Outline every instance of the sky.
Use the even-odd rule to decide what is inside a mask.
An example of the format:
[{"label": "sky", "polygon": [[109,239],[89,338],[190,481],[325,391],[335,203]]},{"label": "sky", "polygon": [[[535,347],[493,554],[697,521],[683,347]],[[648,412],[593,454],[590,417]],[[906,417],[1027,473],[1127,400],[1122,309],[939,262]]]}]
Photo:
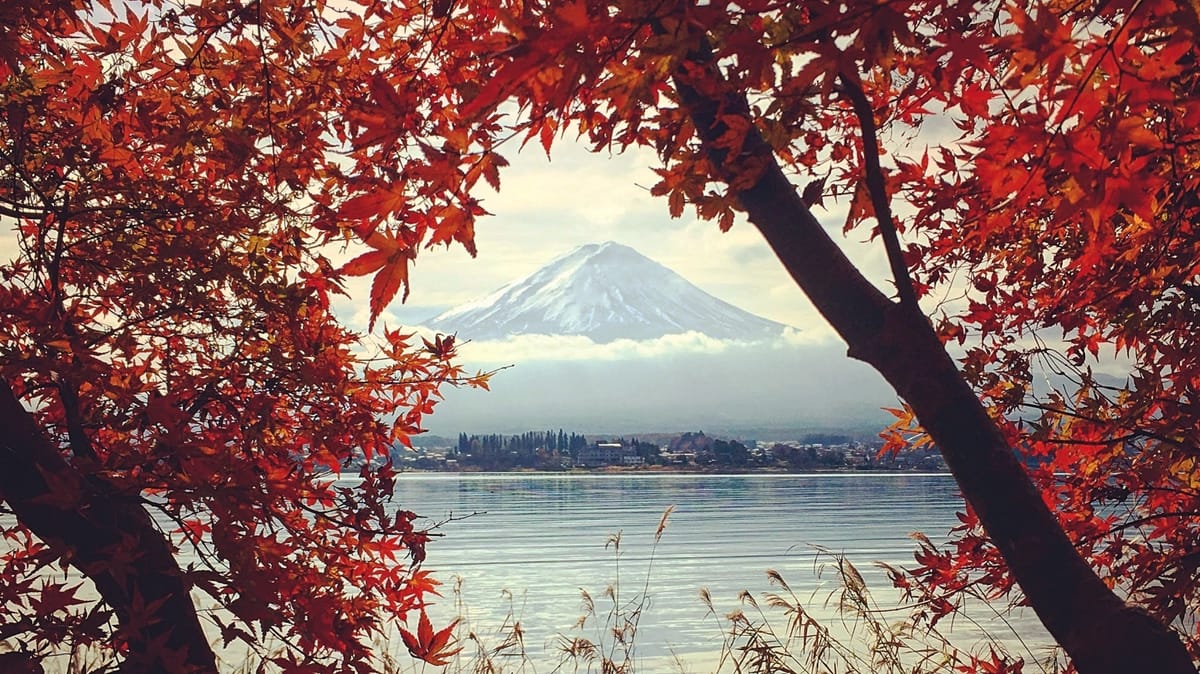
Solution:
[{"label": "sky", "polygon": [[[527,275],[578,246],[612,240],[633,247],[642,254],[670,268],[706,292],[757,315],[797,328],[807,341],[824,343],[838,339],[789,277],[757,231],[744,219],[724,234],[715,223],[697,220],[690,208],[677,220],[669,216],[666,199],[652,196],[648,190],[658,179],[651,169],[659,164],[653,152],[635,149],[620,155],[594,154],[563,139],[550,158],[533,142],[518,154],[515,144],[505,155],[512,165],[502,171],[499,194],[486,189],[479,195],[490,214],[476,224],[477,257],[473,259],[459,246],[421,250],[411,274],[411,294],[406,303],[392,302],[380,320],[390,327],[415,325],[455,305],[481,297],[502,286]],[[880,243],[862,244],[863,232],[843,237],[844,205],[828,211],[817,210],[816,215],[852,258],[882,287],[887,287],[885,254]],[[349,287],[353,302],[340,302],[339,312],[353,327],[366,326],[369,279],[354,279]]]},{"label": "sky", "polygon": [[[474,260],[460,247],[423,249],[410,273],[411,293],[406,303],[392,301],[374,328],[412,328],[453,306],[482,297],[584,244],[612,241],[631,246],[712,295],[752,313],[797,328],[775,343],[764,346],[710,338],[693,333],[639,342],[624,340],[598,345],[583,337],[524,336],[499,342],[473,342],[459,348],[459,362],[470,371],[505,368],[492,379],[492,390],[444,389],[446,399],[424,426],[434,434],[451,436],[458,432],[520,432],[531,428],[566,427],[579,432],[693,430],[740,432],[750,428],[835,429],[887,423],[882,408],[896,406],[896,397],[876,373],[846,357],[844,346],[793,282],[755,229],[742,219],[726,234],[714,223],[697,220],[689,208],[680,219],[671,219],[665,199],[650,195],[657,158],[652,152],[635,150],[617,156],[597,155],[564,139],[549,159],[536,143],[518,153],[515,144],[505,155],[511,165],[501,172],[501,191],[477,194],[492,215],[481,218],[476,227],[478,255]],[[830,233],[881,288],[888,287],[883,245],[859,243],[864,233],[841,234],[846,211],[834,204],[831,211],[815,211]],[[349,298],[335,298],[335,313],[353,329],[367,332],[370,276],[346,279]],[[13,231],[0,230],[0,251],[7,260],[15,250]],[[353,249],[336,255],[345,259],[361,251]]]},{"label": "sky", "polygon": [[[710,294],[749,312],[796,328],[767,345],[715,339],[692,333],[636,342],[627,339],[600,345],[582,337],[524,335],[498,342],[474,341],[459,347],[459,362],[470,371],[506,367],[492,379],[490,391],[443,389],[446,398],[424,425],[435,435],[452,435],[457,432],[515,432],[544,427],[567,427],[583,432],[634,432],[698,429],[730,433],[775,433],[784,438],[797,429],[840,430],[883,427],[891,419],[883,409],[897,406],[896,396],[877,373],[847,357],[844,345],[789,277],[755,228],[742,219],[724,234],[715,223],[698,221],[689,208],[679,219],[670,218],[666,200],[649,194],[658,160],[652,152],[634,150],[615,156],[591,154],[584,148],[561,140],[549,159],[537,144],[505,154],[511,165],[501,173],[501,190],[478,195],[492,216],[479,219],[476,227],[477,259],[458,247],[421,250],[410,274],[411,293],[406,304],[395,301],[385,310],[377,326],[412,328],[447,309],[484,296],[535,271],[578,246],[612,240],[632,247]],[[880,242],[862,243],[865,233],[842,234],[846,205],[832,204],[832,210],[814,212],[855,263],[882,288],[888,288],[886,255]],[[353,328],[366,330],[369,278],[359,278],[347,284],[352,300],[340,300],[336,310]]]},{"label": "sky", "polygon": [[[689,207],[680,219],[669,217],[666,199],[652,196],[648,189],[658,181],[651,168],[660,164],[653,152],[636,148],[619,155],[594,154],[567,139],[558,142],[550,159],[535,142],[518,153],[516,145],[501,151],[512,164],[501,172],[501,189],[498,193],[485,186],[477,196],[492,215],[482,217],[476,227],[477,256],[474,260],[459,246],[423,249],[411,273],[411,294],[406,303],[392,302],[379,322],[390,327],[414,326],[452,306],[476,299],[529,274],[580,245],[612,240],[629,246],[678,273],[708,293],[752,313],[797,328],[807,341],[824,342],[838,339],[791,280],[757,231],[747,221],[739,220],[729,232],[722,233],[715,223],[699,221]],[[843,248],[882,288],[888,287],[883,245],[862,243],[862,231],[843,237],[844,205],[833,204],[833,210],[815,213]],[[349,300],[338,299],[337,313],[354,328],[366,331],[370,277],[348,279]],[[6,261],[16,253],[15,232],[9,227],[0,228],[0,251]]]}]

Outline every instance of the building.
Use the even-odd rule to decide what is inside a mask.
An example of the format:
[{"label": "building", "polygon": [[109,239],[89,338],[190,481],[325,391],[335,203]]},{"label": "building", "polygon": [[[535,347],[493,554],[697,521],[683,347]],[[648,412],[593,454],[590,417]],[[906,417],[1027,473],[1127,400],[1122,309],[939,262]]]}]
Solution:
[{"label": "building", "polygon": [[593,444],[579,449],[576,461],[577,465],[585,467],[594,467],[623,464],[627,451],[624,445],[618,442],[597,442]]}]

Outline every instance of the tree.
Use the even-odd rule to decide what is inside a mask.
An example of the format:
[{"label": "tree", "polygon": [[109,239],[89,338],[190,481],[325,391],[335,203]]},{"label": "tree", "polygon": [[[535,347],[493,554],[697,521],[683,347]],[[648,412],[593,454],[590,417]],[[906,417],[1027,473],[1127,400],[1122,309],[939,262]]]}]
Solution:
[{"label": "tree", "polygon": [[[0,578],[0,640],[36,655],[89,644],[108,648],[127,672],[200,672],[216,670],[210,638],[260,648],[266,636],[289,647],[274,656],[281,669],[364,668],[370,654],[364,642],[390,619],[420,612],[413,653],[433,662],[448,655],[447,630],[434,632],[421,610],[435,583],[420,567],[429,533],[414,524],[415,514],[391,504],[391,463],[364,466],[353,488],[326,479],[349,459],[385,457],[391,444],[418,432],[444,383],[484,383],[453,364],[453,338],[424,341],[388,328],[371,337],[349,331],[330,311],[348,276],[375,274],[369,297],[372,322],[406,282],[419,242],[471,241],[470,218],[481,210],[466,194],[479,177],[494,181],[498,160],[467,149],[490,144],[490,136],[443,113],[474,64],[434,49],[447,27],[406,2],[371,6],[357,12],[319,2],[134,2],[44,0],[0,5],[0,380],[0,536],[5,541]],[[198,619],[192,590],[223,609]],[[59,565],[85,575],[95,594],[75,576],[50,572]]]},{"label": "tree", "polygon": [[[740,210],[762,234],[795,280],[848,344],[850,354],[878,369],[906,402],[899,429],[920,428],[939,448],[964,492],[977,545],[957,557],[959,580],[980,575],[999,594],[1011,590],[1013,581],[1080,672],[1196,671],[1174,624],[1197,653],[1196,470],[1196,280],[1198,26],[1195,5],[1154,0],[1104,3],[781,2],[572,2],[450,5],[447,26],[493,17],[494,69],[458,111],[541,143],[548,152],[560,134],[574,128],[597,152],[641,145],[655,147],[664,162],[652,192],[667,197],[673,217],[689,204],[727,230]],[[852,265],[812,212],[833,197],[848,201],[847,229],[866,228],[887,250],[893,286],[885,294]],[[1054,357],[1045,333],[1062,330],[1064,360],[1052,365],[1080,385],[1039,400],[1031,387],[1030,360]],[[1132,361],[1132,378],[1108,390],[1090,373],[1103,347]],[[1104,494],[1130,494],[1131,514],[1122,521],[1096,506]],[[952,120],[956,138],[921,136],[921,126]],[[1032,406],[1047,413],[1031,425],[1014,421],[1008,413]],[[1034,482],[1018,453],[1045,461]],[[952,340],[968,350],[959,367],[944,345]],[[928,591],[951,589],[927,573]],[[1077,479],[1054,482],[1052,472],[1066,470]]]},{"label": "tree", "polygon": [[[678,217],[688,203],[727,230],[743,211],[851,350],[880,371],[906,402],[896,434],[917,423],[945,456],[969,504],[959,553],[921,554],[915,590],[940,598],[970,582],[1022,594],[1082,672],[1195,671],[1179,632],[1196,652],[1196,345],[1197,43],[1196,7],[1162,0],[1099,3],[789,2],[688,3],[681,0],[377,3],[211,0],[94,7],[75,0],[46,0],[0,7],[1,216],[18,227],[18,255],[0,269],[0,412],[5,416],[0,495],[19,520],[4,532],[17,546],[4,565],[4,623],[44,649],[59,635],[117,647],[127,669],[213,669],[186,590],[208,588],[237,619],[221,626],[225,640],[278,629],[304,652],[357,664],[365,657],[355,638],[375,628],[379,613],[416,610],[429,580],[388,564],[406,549],[416,563],[426,536],[383,508],[390,472],[366,470],[363,492],[343,491],[313,477],[360,447],[370,454],[416,430],[442,381],[457,379],[451,338],[421,344],[385,330],[378,361],[357,355],[365,338],[346,331],[328,312],[345,276],[373,275],[368,307],[372,325],[395,295],[407,294],[409,266],[423,245],[473,244],[479,180],[499,188],[500,142],[513,135],[549,148],[570,129],[599,151],[649,145],[664,159],[654,191]],[[837,198],[849,206],[846,229],[863,228],[887,249],[893,285],[884,293],[849,262],[812,212]],[[1036,398],[1030,366],[1056,357],[1046,331],[1063,332],[1061,370],[1078,385]],[[34,574],[57,560],[91,577],[104,602],[82,602],[74,588]],[[1088,369],[1113,348],[1132,364],[1126,383],[1103,382]],[[427,624],[413,635],[412,652],[436,662],[447,634]],[[177,546],[212,552],[212,569],[178,569]],[[959,138],[919,135],[949,118]],[[1130,508],[1120,520],[1102,503],[1123,494]],[[339,267],[332,259],[339,241],[360,253]],[[1009,416],[1033,404],[1046,413],[1029,424]],[[1035,483],[1017,454],[1040,460]],[[163,535],[148,507],[179,529]],[[966,354],[957,364],[944,346],[953,340]],[[295,618],[320,618],[297,631]]]},{"label": "tree", "polygon": [[750,455],[748,449],[739,442],[735,441],[715,440],[711,450],[719,465],[741,467],[747,466],[750,460]]}]

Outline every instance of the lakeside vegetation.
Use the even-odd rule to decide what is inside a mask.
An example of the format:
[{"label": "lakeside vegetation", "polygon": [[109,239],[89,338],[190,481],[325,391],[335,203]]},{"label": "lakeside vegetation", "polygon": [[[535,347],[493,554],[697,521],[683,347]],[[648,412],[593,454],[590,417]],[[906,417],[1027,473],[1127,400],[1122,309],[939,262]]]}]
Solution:
[{"label": "lakeside vegetation", "polygon": [[[616,577],[596,592],[580,587],[580,615],[572,630],[559,634],[543,659],[532,653],[511,592],[504,593],[510,608],[498,625],[480,625],[461,618],[471,613],[463,601],[461,577],[452,592],[459,613],[453,659],[442,671],[447,674],[506,674],[533,671],[547,659],[554,661],[552,672],[628,674],[650,670],[694,674],[808,674],[954,674],[962,672],[1060,674],[1068,669],[1060,646],[1042,648],[1026,642],[996,611],[1001,632],[991,632],[965,612],[965,600],[987,601],[983,595],[973,591],[958,596],[951,611],[955,619],[943,620],[913,595],[903,594],[897,602],[881,602],[859,568],[842,553],[818,548],[811,573],[831,580],[830,589],[820,594],[803,592],[776,569],[764,569],[766,588],[740,590],[730,610],[727,597],[715,597],[703,586],[698,593],[697,609],[712,626],[713,652],[704,665],[693,664],[672,651],[666,664],[648,668],[641,637],[644,616],[654,600],[656,552],[674,507],[666,509],[654,534],[652,551],[644,569],[637,570],[633,581],[621,573],[622,534],[612,534],[604,546],[611,551]],[[982,638],[969,643],[954,637],[953,626],[959,620],[981,630]],[[904,570],[876,561],[894,579],[906,576]],[[821,617],[821,608],[833,610],[833,617]]]},{"label": "lakeside vegetation", "polygon": [[899,453],[883,451],[883,441],[867,441],[836,433],[808,433],[796,439],[764,441],[716,437],[700,431],[671,434],[657,433],[638,436],[588,435],[561,430],[555,431],[531,431],[519,434],[459,434],[457,440],[431,439],[411,450],[397,447],[390,454],[395,464],[408,469],[443,471],[500,471],[523,470],[543,471],[640,470],[711,471],[770,471],[793,472],[860,470],[945,472],[945,463],[934,448],[916,448]]}]

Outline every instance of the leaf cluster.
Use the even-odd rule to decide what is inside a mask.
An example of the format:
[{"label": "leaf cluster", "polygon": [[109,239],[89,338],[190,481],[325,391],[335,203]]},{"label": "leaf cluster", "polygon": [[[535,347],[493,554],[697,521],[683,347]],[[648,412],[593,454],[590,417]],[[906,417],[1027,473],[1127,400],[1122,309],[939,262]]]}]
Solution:
[{"label": "leaf cluster", "polygon": [[[484,211],[468,194],[480,176],[493,182],[501,159],[490,154],[489,134],[450,113],[479,59],[438,49],[449,28],[416,3],[242,2],[242,0],[6,3],[0,11],[0,238],[0,377],[76,474],[105,499],[133,502],[148,510],[184,566],[173,573],[220,609],[209,614],[225,645],[279,639],[291,649],[274,658],[281,667],[302,670],[319,662],[365,668],[366,640],[388,620],[421,608],[436,584],[420,567],[430,533],[392,499],[394,484],[387,451],[419,431],[445,385],[484,385],[487,376],[466,374],[455,362],[452,336],[427,341],[388,328],[373,336],[353,332],[333,314],[350,276],[375,273],[369,301],[372,324],[392,297],[408,286],[407,271],[421,246],[458,242],[472,249],[472,219]],[[0,525],[4,543],[0,605],[3,638],[39,654],[92,643],[121,651],[138,597],[113,608],[49,569],[72,563],[72,532],[35,536],[23,522],[5,517]],[[51,489],[41,504],[88,514],[63,475],[46,474]],[[104,572],[136,573],[148,560],[138,549],[112,550]],[[346,462],[367,459],[356,480],[334,480]]]}]

